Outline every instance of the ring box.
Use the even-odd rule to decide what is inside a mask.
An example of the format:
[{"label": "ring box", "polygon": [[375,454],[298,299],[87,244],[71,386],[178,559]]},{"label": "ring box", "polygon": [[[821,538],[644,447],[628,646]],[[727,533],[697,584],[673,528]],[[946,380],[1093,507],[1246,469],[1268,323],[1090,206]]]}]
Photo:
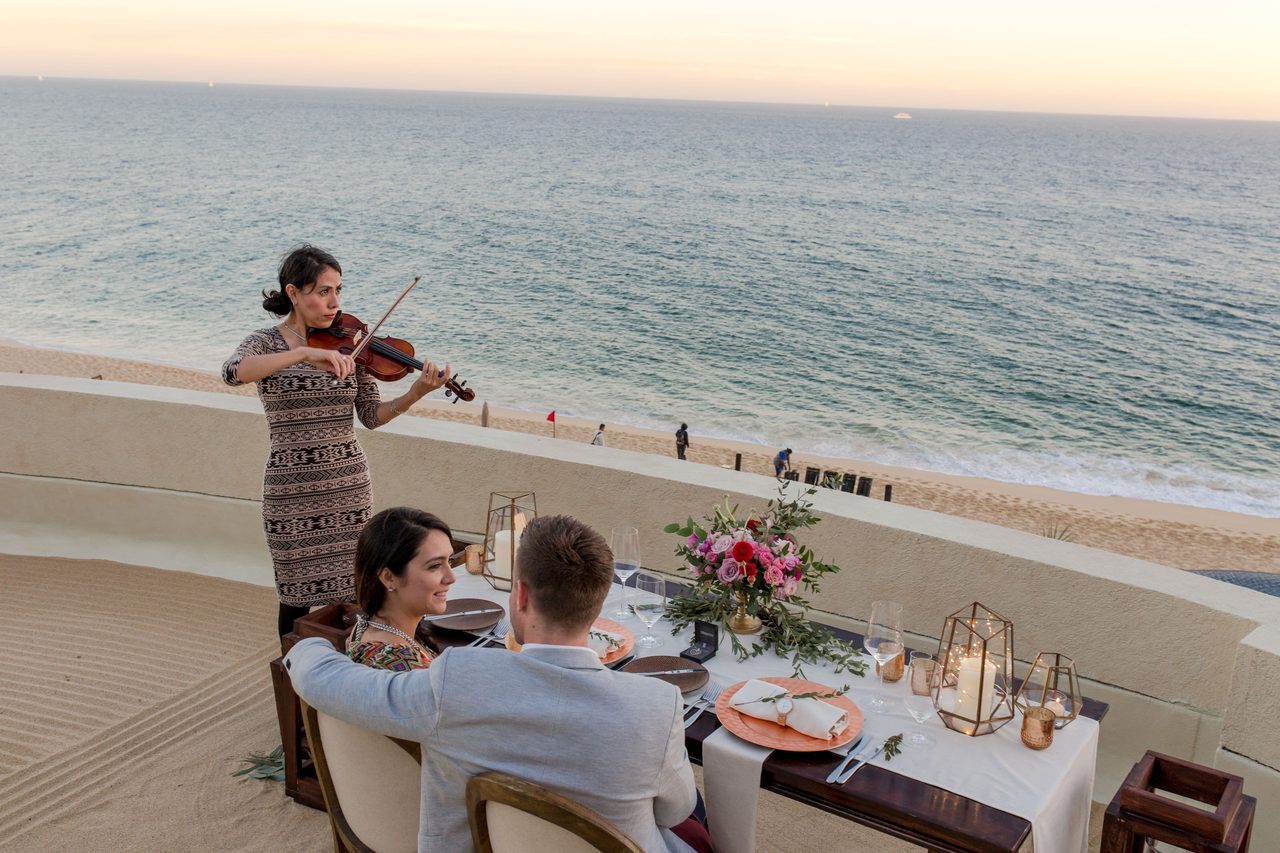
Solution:
[{"label": "ring box", "polygon": [[719,629],[716,624],[700,620],[695,620],[693,642],[691,646],[680,653],[680,657],[702,663],[715,656],[719,643]]}]

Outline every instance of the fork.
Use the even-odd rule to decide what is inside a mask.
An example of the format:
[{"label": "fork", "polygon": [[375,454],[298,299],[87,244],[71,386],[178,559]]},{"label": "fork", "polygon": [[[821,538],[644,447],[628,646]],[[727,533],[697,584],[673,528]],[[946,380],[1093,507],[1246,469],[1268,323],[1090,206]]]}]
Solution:
[{"label": "fork", "polygon": [[498,641],[503,641],[510,629],[510,623],[508,617],[503,617],[490,631],[480,636],[475,640],[469,643],[467,647],[479,647],[488,644],[491,640]]},{"label": "fork", "polygon": [[705,711],[713,707],[718,697],[724,688],[717,684],[709,683],[699,698],[691,703],[684,719],[684,728],[689,728],[701,715]]},{"label": "fork", "polygon": [[834,770],[826,778],[827,783],[834,783],[852,762],[861,756],[871,745],[870,739],[866,737],[855,738],[844,753],[843,757]]}]

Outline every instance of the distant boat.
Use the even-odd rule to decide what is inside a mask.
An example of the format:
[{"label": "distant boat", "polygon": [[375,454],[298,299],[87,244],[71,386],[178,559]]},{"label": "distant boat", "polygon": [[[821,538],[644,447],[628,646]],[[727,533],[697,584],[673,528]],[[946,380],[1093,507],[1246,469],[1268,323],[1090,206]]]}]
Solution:
[{"label": "distant boat", "polygon": [[214,87],[214,83],[211,81],[208,82],[208,87],[211,88],[213,88]]},{"label": "distant boat", "polygon": [[899,112],[893,116],[894,119],[909,120],[913,117],[909,113],[905,112]]}]

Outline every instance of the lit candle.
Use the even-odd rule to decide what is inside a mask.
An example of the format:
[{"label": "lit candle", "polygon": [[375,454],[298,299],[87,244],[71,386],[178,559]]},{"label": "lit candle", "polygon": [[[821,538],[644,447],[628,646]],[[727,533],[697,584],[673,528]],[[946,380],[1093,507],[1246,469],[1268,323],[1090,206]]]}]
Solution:
[{"label": "lit candle", "polygon": [[494,564],[493,573],[499,577],[512,578],[515,553],[518,549],[518,536],[510,530],[500,530],[494,533],[493,547],[494,555]]},{"label": "lit candle", "polygon": [[990,717],[997,667],[989,661],[984,663],[980,655],[962,658],[958,672],[957,685],[958,691],[955,708],[955,714],[968,719],[980,722]]},{"label": "lit candle", "polygon": [[1043,706],[1057,717],[1061,718],[1069,716],[1065,706],[1066,696],[1064,693],[1054,690],[1047,690]]}]

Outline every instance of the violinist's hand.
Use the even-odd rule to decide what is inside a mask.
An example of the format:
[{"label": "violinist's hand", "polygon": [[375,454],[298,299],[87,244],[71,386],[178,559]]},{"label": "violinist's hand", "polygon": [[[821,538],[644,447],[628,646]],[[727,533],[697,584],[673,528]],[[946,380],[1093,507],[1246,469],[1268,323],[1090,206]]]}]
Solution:
[{"label": "violinist's hand", "polygon": [[298,348],[303,354],[303,360],[309,364],[333,373],[340,382],[355,371],[355,361],[351,356],[332,350],[312,347]]},{"label": "violinist's hand", "polygon": [[445,385],[451,373],[450,366],[446,364],[443,368],[438,368],[432,361],[427,360],[412,387],[412,392],[420,398]]}]

